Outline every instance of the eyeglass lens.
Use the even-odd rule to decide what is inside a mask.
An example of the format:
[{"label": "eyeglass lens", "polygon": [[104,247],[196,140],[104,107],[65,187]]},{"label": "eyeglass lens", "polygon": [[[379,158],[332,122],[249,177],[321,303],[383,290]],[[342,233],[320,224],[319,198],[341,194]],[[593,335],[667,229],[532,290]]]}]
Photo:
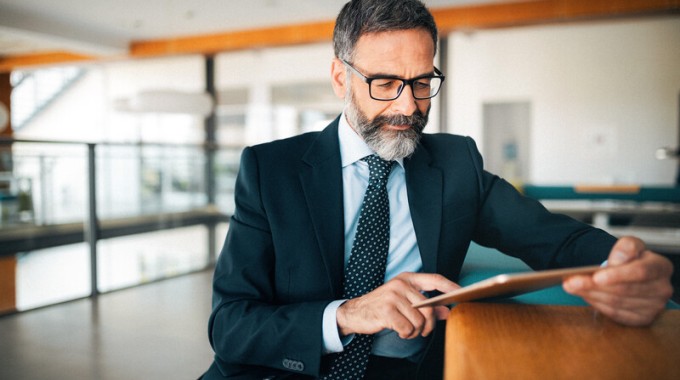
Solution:
[{"label": "eyeglass lens", "polygon": [[400,94],[406,84],[410,84],[413,96],[417,99],[426,99],[434,97],[438,92],[443,79],[436,77],[426,77],[407,82],[402,80],[388,78],[372,79],[370,85],[371,97],[381,100],[389,100],[396,99]]}]

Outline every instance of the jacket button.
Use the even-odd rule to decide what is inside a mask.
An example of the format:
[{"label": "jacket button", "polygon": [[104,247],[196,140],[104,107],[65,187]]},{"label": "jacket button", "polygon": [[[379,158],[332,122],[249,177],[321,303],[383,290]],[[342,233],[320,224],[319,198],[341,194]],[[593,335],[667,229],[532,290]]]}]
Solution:
[{"label": "jacket button", "polygon": [[299,371],[300,372],[304,370],[304,364],[300,361],[289,359],[283,359],[282,364],[284,368],[295,371]]}]

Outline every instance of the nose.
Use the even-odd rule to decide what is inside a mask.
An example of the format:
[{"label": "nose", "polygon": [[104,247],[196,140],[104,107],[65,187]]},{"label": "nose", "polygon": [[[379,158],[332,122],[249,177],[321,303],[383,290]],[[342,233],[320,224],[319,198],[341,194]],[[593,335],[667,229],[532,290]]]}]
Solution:
[{"label": "nose", "polygon": [[405,84],[403,89],[399,97],[392,101],[392,110],[394,113],[401,114],[406,116],[410,116],[419,108],[414,97],[411,86],[409,84]]}]

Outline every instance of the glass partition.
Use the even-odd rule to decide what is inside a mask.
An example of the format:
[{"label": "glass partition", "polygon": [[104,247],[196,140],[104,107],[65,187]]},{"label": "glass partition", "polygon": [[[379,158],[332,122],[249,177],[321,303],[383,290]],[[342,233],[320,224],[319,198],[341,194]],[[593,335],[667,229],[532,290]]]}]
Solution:
[{"label": "glass partition", "polygon": [[[223,242],[228,216],[233,210],[233,190],[241,148],[213,147],[216,159],[213,169],[207,167],[208,148],[203,145],[141,144],[88,144],[72,142],[46,142],[14,140],[3,140],[3,151],[11,153],[11,171],[2,172],[0,188],[2,212],[0,228],[0,255],[16,256],[16,310],[20,311],[141,284],[203,269],[210,265]],[[215,204],[208,204],[206,173],[209,169],[215,173],[217,195]]]},{"label": "glass partition", "polygon": [[15,205],[6,204],[2,227],[17,227],[25,224],[42,225],[82,222],[86,216],[87,172],[87,147],[83,144],[23,143],[16,143],[11,146],[12,152],[13,170],[2,174],[2,180],[6,183],[4,194],[15,200]]},{"label": "glass partition", "polygon": [[[46,108],[35,107],[26,94],[30,89],[47,86],[34,81],[43,78],[39,70],[15,73],[11,114],[26,106],[41,114],[14,130],[14,140],[0,142],[0,182],[0,256],[16,258],[17,309],[22,310],[131,286],[205,268],[213,263],[223,244],[230,216],[234,211],[233,193],[242,147],[322,129],[342,111],[343,103],[332,91],[328,70],[334,53],[329,43],[318,44],[218,54],[215,58],[214,86],[215,90],[214,132],[202,113],[142,111],[130,106],[144,92],[162,90],[191,94],[205,93],[207,76],[204,56],[193,56],[101,63],[81,67],[67,85],[52,94],[55,100]],[[57,272],[43,271],[55,260],[64,263]],[[77,142],[70,143],[55,141],[64,139]]]},{"label": "glass partition", "polygon": [[122,217],[167,212],[184,211],[207,206],[205,179],[206,164],[203,146],[134,145],[117,145],[99,145],[97,152],[97,174],[99,216],[105,218]]},{"label": "glass partition", "polygon": [[208,229],[204,226],[200,225],[131,235],[99,241],[98,246],[98,288],[103,292],[137,285],[202,269],[206,267],[209,259],[208,254]]},{"label": "glass partition", "polygon": [[79,243],[21,253],[17,255],[16,282],[16,310],[22,311],[57,303],[85,297],[90,295],[91,286],[89,249],[86,243]]}]

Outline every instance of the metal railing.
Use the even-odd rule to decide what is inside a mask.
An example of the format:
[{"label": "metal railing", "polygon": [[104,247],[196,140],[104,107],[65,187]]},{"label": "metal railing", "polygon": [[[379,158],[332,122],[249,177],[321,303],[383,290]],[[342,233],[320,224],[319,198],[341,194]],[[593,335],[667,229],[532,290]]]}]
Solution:
[{"label": "metal railing", "polygon": [[[214,238],[217,223],[226,222],[233,209],[233,187],[241,148],[200,144],[162,144],[86,143],[80,142],[0,139],[0,154],[6,162],[11,162],[11,170],[3,173],[4,183],[0,183],[0,194],[4,194],[2,208],[9,213],[0,226],[0,256],[81,242],[85,242],[89,249],[91,288],[90,297],[99,294],[97,244],[99,240],[195,225],[205,225],[209,230],[208,252],[210,266],[216,258]],[[58,211],[60,201],[66,205],[82,204],[81,218],[74,218],[74,213]],[[209,189],[208,170],[215,176],[212,184],[220,189]],[[209,203],[208,191],[219,195],[215,202]],[[205,160],[209,154],[217,158],[213,161]],[[20,182],[37,185],[22,187]],[[24,204],[19,207],[18,201],[22,196]]]}]

